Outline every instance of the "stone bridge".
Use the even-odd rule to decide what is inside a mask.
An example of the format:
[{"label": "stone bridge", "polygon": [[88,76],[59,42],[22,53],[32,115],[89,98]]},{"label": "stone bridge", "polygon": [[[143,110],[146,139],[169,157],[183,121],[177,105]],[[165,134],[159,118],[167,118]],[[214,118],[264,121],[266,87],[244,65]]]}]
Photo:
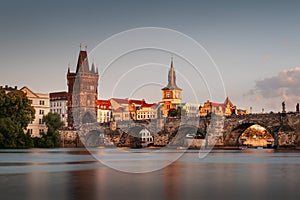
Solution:
[{"label": "stone bridge", "polygon": [[172,143],[178,146],[186,146],[186,140],[185,136],[190,133],[200,136],[200,140],[205,138],[205,147],[212,145],[216,147],[236,147],[240,146],[239,139],[244,131],[251,126],[256,124],[265,128],[274,138],[274,148],[300,148],[300,113],[291,112],[289,113],[280,113],[258,114],[223,116],[210,115],[206,117],[182,119],[170,118],[172,119],[159,119],[150,121],[138,122],[129,121],[117,122],[116,123],[117,130],[112,130],[110,126],[105,127],[101,126],[97,123],[91,124],[87,124],[80,126],[77,130],[82,142],[87,146],[96,146],[110,143],[116,145],[131,146],[129,143],[135,143],[133,146],[138,146],[139,141],[132,138],[137,136],[136,134],[132,135],[131,132],[137,128],[140,129],[145,128],[149,130],[154,137],[154,145],[163,146]]},{"label": "stone bridge", "polygon": [[[242,134],[246,129],[255,124],[259,125],[263,127],[273,136],[274,140],[274,148],[290,147],[295,147],[300,146],[300,113],[289,112],[291,113],[279,113],[259,114],[239,115],[235,115],[224,117],[219,126],[214,129],[217,134],[218,139],[215,146],[229,146],[233,147],[239,146],[239,139]],[[201,117],[199,123],[199,128],[209,134],[209,127],[211,126],[211,122],[213,117],[209,116],[210,117]]]}]

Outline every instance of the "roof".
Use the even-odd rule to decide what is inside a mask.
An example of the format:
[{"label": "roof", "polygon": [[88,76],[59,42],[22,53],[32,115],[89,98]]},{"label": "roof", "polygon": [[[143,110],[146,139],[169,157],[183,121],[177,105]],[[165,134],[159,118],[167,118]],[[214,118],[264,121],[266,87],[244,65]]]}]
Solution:
[{"label": "roof", "polygon": [[154,103],[152,104],[150,104],[144,103],[146,104],[142,104],[141,107],[142,108],[147,108],[152,107],[154,108],[158,105]]},{"label": "roof", "polygon": [[121,107],[118,108],[113,110],[113,112],[123,112],[123,108]]},{"label": "roof", "polygon": [[[95,68],[94,64],[92,64],[92,68],[90,71],[89,66],[87,51],[80,50],[78,58],[76,70],[76,75],[79,72],[90,73],[95,74],[99,73],[98,72]],[[68,72],[69,74],[69,69]]]},{"label": "roof", "polygon": [[229,98],[227,96],[224,102],[224,106],[225,105],[229,104],[231,108],[233,105],[233,104]]},{"label": "roof", "polygon": [[214,107],[220,107],[225,108],[225,105],[221,103],[217,103],[211,102],[211,106]]},{"label": "roof", "polygon": [[121,104],[128,104],[129,103],[127,97],[126,99],[112,98],[110,99],[113,100],[118,103]]},{"label": "roof", "polygon": [[97,104],[101,110],[110,110],[111,108],[111,104],[109,100],[99,100],[98,99]]},{"label": "roof", "polygon": [[127,101],[130,102],[128,103],[140,105],[145,104],[145,100],[144,99],[140,100],[133,100],[131,99]]},{"label": "roof", "polygon": [[63,91],[61,92],[56,92],[50,93],[50,99],[51,101],[56,100],[67,100],[68,94],[67,92]]},{"label": "roof", "polygon": [[171,65],[168,75],[168,85],[161,90],[172,90],[174,89],[179,90],[183,90],[177,86],[176,83],[176,77],[175,70],[173,64],[173,58],[171,61]]}]

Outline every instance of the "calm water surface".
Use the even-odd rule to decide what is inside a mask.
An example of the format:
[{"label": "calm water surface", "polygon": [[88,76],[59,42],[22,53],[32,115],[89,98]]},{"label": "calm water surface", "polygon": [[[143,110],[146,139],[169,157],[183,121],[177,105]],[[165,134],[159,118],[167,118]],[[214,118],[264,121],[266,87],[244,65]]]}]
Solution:
[{"label": "calm water surface", "polygon": [[[198,159],[198,151],[187,151],[181,158],[164,168],[153,172],[137,174],[122,172],[111,168],[99,162],[84,149],[57,149],[47,150],[33,149],[31,150],[0,150],[0,199],[88,199],[165,199],[169,200],[186,199],[300,199],[300,152],[279,152],[258,150],[254,151],[214,151],[210,153],[203,159]],[[173,152],[163,152],[160,157],[149,160],[143,160],[142,155],[139,159],[146,165],[167,159]],[[125,158],[115,162],[128,167],[133,166],[136,161]],[[94,150],[109,157],[113,150],[107,149]],[[124,158],[122,154],[115,153],[117,157]]]}]

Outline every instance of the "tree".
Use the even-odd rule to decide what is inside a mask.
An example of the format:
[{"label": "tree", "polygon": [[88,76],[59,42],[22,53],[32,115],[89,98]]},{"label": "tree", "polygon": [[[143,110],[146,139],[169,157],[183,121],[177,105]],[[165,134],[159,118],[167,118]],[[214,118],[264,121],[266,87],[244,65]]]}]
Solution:
[{"label": "tree", "polygon": [[178,116],[178,110],[174,108],[171,108],[168,112],[168,117],[174,117]]},{"label": "tree", "polygon": [[24,131],[30,122],[34,120],[34,116],[35,112],[34,108],[30,105],[30,101],[26,96],[26,94],[21,91],[16,90],[10,92],[6,94],[4,90],[0,90],[0,148],[21,148],[32,147],[31,137],[25,134],[24,135]]},{"label": "tree", "polygon": [[60,145],[60,140],[59,129],[64,126],[64,123],[62,122],[60,117],[59,114],[55,113],[49,113],[43,117],[43,121],[45,122],[48,129],[46,134],[44,133],[42,133],[42,138],[41,136],[39,143],[38,141],[38,146],[41,147],[52,148],[61,146]]}]

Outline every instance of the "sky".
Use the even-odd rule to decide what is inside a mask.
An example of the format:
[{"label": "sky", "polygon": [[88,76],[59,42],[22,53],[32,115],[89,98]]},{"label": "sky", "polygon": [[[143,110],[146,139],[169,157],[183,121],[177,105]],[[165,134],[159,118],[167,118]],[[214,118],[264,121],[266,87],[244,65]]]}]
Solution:
[{"label": "sky", "polygon": [[115,97],[143,98],[150,102],[161,101],[161,88],[167,84],[167,75],[172,55],[177,75],[177,83],[183,90],[183,100],[189,102],[202,103],[209,99],[218,102],[223,102],[226,96],[230,97],[233,103],[242,108],[252,108],[252,112],[271,111],[276,112],[281,111],[281,102],[285,100],[287,110],[295,111],[296,102],[300,102],[300,66],[300,23],[299,1],[241,1],[214,1],[75,1],[1,1],[0,14],[0,57],[1,63],[0,84],[20,87],[27,86],[35,92],[45,93],[67,90],[66,74],[69,65],[74,72],[79,51],[79,44],[88,45],[89,59],[90,63],[94,61],[100,72],[99,89],[99,99]]}]

